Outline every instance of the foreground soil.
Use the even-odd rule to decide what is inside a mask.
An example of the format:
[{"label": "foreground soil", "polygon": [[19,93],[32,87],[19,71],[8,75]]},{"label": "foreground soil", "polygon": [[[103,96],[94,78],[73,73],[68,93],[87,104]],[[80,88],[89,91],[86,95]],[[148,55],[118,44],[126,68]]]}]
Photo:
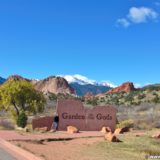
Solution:
[{"label": "foreground soil", "polygon": [[[43,141],[45,142],[37,141],[30,142],[22,141],[13,141],[12,143],[20,147],[41,157],[46,160],[118,160],[144,160],[147,155],[160,155],[160,140],[158,139],[151,138],[151,134],[156,133],[154,131],[152,131],[134,132],[136,131],[121,135],[119,135],[118,138],[123,141],[119,143],[113,143],[105,141],[103,137],[81,138],[76,139],[61,141],[49,141],[51,142]],[[160,130],[156,131],[157,134]]]}]

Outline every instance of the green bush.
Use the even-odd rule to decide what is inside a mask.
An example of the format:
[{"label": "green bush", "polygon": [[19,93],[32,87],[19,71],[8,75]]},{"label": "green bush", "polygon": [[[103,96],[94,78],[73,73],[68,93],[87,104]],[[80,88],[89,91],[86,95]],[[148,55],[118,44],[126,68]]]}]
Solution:
[{"label": "green bush", "polygon": [[156,104],[160,102],[160,98],[157,96],[155,96],[152,101],[154,101],[152,102]]},{"label": "green bush", "polygon": [[17,120],[17,126],[20,127],[25,128],[25,127],[27,124],[27,119],[28,119],[26,114],[24,113],[26,112],[21,112],[18,117]]},{"label": "green bush", "polygon": [[96,98],[91,98],[93,99],[88,99],[86,102],[86,104],[95,106],[98,105],[98,99]]},{"label": "green bush", "polygon": [[50,93],[48,98],[49,98],[50,101],[56,101],[57,99],[57,95],[53,93]]}]

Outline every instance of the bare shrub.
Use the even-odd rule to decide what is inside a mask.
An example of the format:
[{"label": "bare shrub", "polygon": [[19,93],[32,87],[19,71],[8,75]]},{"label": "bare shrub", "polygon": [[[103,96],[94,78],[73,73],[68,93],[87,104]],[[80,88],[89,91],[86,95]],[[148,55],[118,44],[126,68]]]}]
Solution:
[{"label": "bare shrub", "polygon": [[119,122],[130,119],[134,121],[134,127],[137,129],[147,129],[156,128],[160,128],[160,120],[159,122],[160,116],[160,105],[158,104],[142,103],[144,104],[142,104],[138,106],[124,106],[126,105],[116,106],[116,107],[118,111],[117,117]]},{"label": "bare shrub", "polygon": [[14,125],[11,121],[3,119],[1,120],[0,121],[0,126],[2,129],[13,130],[14,129]]}]

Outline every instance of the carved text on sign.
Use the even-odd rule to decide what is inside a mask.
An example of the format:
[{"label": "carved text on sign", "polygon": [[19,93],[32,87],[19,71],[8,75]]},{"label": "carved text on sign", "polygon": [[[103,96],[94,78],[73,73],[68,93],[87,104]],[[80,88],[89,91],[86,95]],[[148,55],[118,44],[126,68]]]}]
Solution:
[{"label": "carved text on sign", "polygon": [[[77,120],[75,119],[79,120],[90,119],[95,119],[94,115],[90,114],[87,118],[85,115],[81,115],[77,113],[73,115],[70,114],[65,112],[66,113],[62,113],[62,118],[65,119],[74,119]],[[99,120],[112,120],[112,116],[108,114],[106,115],[99,113],[96,115],[96,119]]]},{"label": "carved text on sign", "polygon": [[62,118],[65,119],[80,119],[78,120],[83,119],[81,120],[85,119],[85,116],[83,115],[79,115],[77,112],[75,115],[71,115],[67,113],[62,113]]}]

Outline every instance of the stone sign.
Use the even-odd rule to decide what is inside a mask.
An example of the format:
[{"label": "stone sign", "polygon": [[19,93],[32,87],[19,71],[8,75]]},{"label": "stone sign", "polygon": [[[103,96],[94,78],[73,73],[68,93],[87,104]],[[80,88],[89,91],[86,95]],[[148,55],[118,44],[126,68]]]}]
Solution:
[{"label": "stone sign", "polygon": [[[101,127],[110,127],[113,132],[115,130],[116,120],[116,115],[117,111],[114,107],[110,105],[102,106],[96,106],[90,109],[85,107],[84,107],[82,102],[77,100],[59,100],[57,104],[57,112],[59,116],[59,125],[58,130],[67,130],[67,126],[74,126],[77,128],[81,131],[99,131],[103,128]],[[41,117],[43,118],[39,118],[33,119],[32,124],[34,130],[36,128],[47,127],[49,131],[50,130],[53,122],[53,117]]]},{"label": "stone sign", "polygon": [[57,106],[57,110],[59,117],[59,130],[66,130],[67,126],[74,126],[83,131],[98,131],[102,129],[102,127],[110,127],[112,131],[114,131],[116,123],[116,115],[117,111],[114,107],[110,105],[104,106],[97,106],[91,109],[84,107],[81,101],[73,100],[59,100]]}]

